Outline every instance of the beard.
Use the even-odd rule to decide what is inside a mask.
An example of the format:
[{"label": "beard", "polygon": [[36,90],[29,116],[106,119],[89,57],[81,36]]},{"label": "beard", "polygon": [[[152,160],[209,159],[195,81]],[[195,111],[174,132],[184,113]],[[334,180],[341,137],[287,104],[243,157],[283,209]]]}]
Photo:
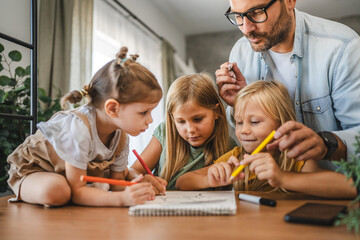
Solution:
[{"label": "beard", "polygon": [[243,35],[247,38],[262,38],[264,39],[264,43],[252,43],[250,42],[252,49],[257,52],[262,52],[266,51],[270,49],[274,46],[286,40],[287,37],[289,32],[291,31],[292,23],[293,22],[291,16],[287,15],[286,11],[284,6],[282,4],[280,16],[276,23],[274,25],[270,33],[262,32],[257,32],[253,31],[246,35]]}]

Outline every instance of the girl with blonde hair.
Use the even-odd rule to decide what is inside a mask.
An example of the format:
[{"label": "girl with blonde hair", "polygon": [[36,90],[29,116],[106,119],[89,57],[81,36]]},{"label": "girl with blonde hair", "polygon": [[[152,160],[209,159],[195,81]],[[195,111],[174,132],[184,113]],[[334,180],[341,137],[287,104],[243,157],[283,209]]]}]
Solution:
[{"label": "girl with blonde hair", "polygon": [[[185,190],[192,190],[213,187],[225,186],[233,183],[235,190],[256,191],[295,191],[325,197],[340,198],[352,198],[356,196],[356,190],[350,184],[343,174],[330,171],[320,168],[316,160],[298,161],[287,157],[287,150],[282,152],[278,151],[270,152],[264,148],[262,152],[252,155],[250,155],[263,141],[272,131],[277,129],[286,122],[296,119],[289,95],[285,86],[279,82],[275,81],[257,81],[243,88],[237,95],[235,103],[235,112],[234,116],[236,124],[236,135],[242,147],[236,147],[216,160],[214,165],[183,175],[184,178],[190,179],[187,184],[181,185],[180,189]],[[245,165],[245,170],[234,179],[230,181],[230,177],[234,169],[240,165]]]},{"label": "girl with blonde hair", "polygon": [[[141,155],[151,170],[155,169],[155,174],[163,178],[168,182],[167,189],[172,190],[177,188],[177,179],[182,175],[187,172],[202,168],[207,166],[230,149],[235,143],[229,139],[227,123],[225,111],[217,92],[214,84],[210,76],[204,73],[200,73],[181,77],[174,81],[170,87],[167,95],[166,104],[166,122],[160,124],[154,133],[150,142]],[[140,163],[137,160],[132,167],[139,173],[146,173]]]}]

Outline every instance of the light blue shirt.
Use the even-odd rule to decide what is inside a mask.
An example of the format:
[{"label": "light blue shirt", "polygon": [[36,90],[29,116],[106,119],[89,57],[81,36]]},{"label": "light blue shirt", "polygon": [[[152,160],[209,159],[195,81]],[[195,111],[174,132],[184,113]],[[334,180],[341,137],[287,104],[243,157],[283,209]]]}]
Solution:
[{"label": "light blue shirt", "polygon": [[[293,50],[290,60],[296,64],[296,77],[297,81],[294,104],[297,120],[317,132],[322,131],[332,131],[342,140],[347,147],[347,160],[351,159],[351,155],[355,155],[355,136],[360,134],[360,37],[355,31],[342,24],[309,15],[295,9],[296,26]],[[273,80],[272,71],[274,65],[268,52],[257,52],[253,51],[247,39],[242,37],[234,46],[230,54],[230,62],[236,62],[248,84],[258,80]]]}]

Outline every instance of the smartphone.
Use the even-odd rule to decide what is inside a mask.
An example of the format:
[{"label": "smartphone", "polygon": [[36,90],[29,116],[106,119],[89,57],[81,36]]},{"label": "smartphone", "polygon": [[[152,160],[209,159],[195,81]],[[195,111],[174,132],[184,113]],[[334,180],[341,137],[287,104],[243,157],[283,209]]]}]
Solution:
[{"label": "smartphone", "polygon": [[324,225],[329,226],[333,225],[335,220],[336,220],[339,213],[346,213],[348,208],[344,205],[323,204],[321,203],[307,203],[286,214],[284,218],[285,222],[300,223],[309,224]]}]

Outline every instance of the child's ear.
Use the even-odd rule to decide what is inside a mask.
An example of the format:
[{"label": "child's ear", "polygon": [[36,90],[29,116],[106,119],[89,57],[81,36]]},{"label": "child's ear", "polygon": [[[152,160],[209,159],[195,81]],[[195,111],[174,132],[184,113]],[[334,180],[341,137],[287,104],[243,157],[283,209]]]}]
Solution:
[{"label": "child's ear", "polygon": [[104,108],[106,113],[111,117],[117,117],[119,108],[120,106],[119,102],[114,99],[108,99],[105,101]]},{"label": "child's ear", "polygon": [[217,104],[216,104],[214,109],[215,115],[215,119],[218,119],[220,115],[220,107],[219,103]]}]

